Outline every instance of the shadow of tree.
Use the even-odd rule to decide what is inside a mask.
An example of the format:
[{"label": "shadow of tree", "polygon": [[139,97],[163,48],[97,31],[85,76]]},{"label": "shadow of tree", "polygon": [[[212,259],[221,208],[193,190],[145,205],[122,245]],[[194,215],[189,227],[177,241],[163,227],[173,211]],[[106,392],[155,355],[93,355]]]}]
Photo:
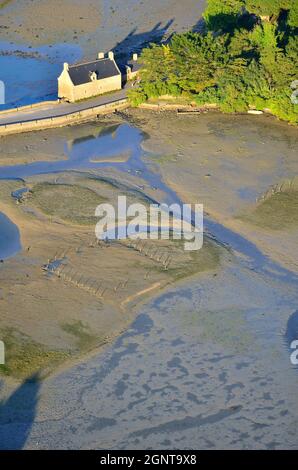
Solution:
[{"label": "shadow of tree", "polygon": [[6,401],[0,403],[0,450],[19,450],[23,448],[30,433],[36,414],[36,409],[38,401],[38,393],[40,386],[39,374],[35,374],[24,381]]},{"label": "shadow of tree", "polygon": [[114,45],[113,50],[118,57],[125,59],[129,57],[134,53],[140,52],[143,48],[147,46],[151,43],[161,43],[167,40],[171,37],[173,33],[169,33],[170,28],[174,22],[174,18],[172,18],[164,25],[159,21],[150,31],[144,32],[139,32],[137,27],[133,28],[131,32],[122,40]]},{"label": "shadow of tree", "polygon": [[287,326],[285,335],[289,348],[293,340],[298,340],[298,310],[297,310],[288,318]]},{"label": "shadow of tree", "polygon": [[259,21],[257,17],[253,15],[246,13],[241,14],[225,13],[219,13],[208,17],[206,23],[203,19],[198,21],[197,27],[201,32],[203,28],[208,28],[214,31],[228,32],[233,34],[235,31],[243,28],[249,30],[253,29],[254,25]]}]

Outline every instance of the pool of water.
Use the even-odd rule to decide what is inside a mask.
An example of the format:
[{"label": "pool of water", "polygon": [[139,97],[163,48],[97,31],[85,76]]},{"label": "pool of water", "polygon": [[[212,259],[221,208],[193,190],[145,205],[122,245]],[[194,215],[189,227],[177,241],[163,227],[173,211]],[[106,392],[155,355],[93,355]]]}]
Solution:
[{"label": "pool of water", "polygon": [[12,256],[16,254],[21,249],[20,234],[17,226],[13,223],[11,221],[6,215],[0,212],[0,260],[3,260]]}]

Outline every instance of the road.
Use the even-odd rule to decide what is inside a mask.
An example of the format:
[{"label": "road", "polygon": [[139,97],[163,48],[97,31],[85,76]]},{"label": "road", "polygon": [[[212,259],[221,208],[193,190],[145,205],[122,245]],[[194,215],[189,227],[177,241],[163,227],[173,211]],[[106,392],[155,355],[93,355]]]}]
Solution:
[{"label": "road", "polygon": [[110,103],[127,97],[127,87],[112,94],[105,95],[86,100],[76,103],[45,104],[46,105],[33,109],[27,109],[23,111],[13,111],[9,113],[0,114],[0,126],[4,125],[41,119],[61,116],[94,107]]}]

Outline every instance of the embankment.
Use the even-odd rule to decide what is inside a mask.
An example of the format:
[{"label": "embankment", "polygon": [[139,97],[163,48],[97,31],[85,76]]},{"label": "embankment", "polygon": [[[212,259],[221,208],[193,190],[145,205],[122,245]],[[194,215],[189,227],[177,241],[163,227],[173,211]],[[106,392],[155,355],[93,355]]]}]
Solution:
[{"label": "embankment", "polygon": [[18,121],[11,123],[0,125],[0,136],[33,131],[70,125],[75,124],[95,118],[99,115],[108,114],[117,110],[123,110],[129,106],[128,100],[125,98],[108,103],[99,105],[73,112],[63,114],[56,116],[42,118],[23,121]]}]

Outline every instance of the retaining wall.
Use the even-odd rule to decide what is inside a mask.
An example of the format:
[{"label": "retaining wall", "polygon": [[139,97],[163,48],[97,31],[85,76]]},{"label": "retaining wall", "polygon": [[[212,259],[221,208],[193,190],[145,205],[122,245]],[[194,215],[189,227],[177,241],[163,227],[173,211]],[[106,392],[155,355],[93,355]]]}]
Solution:
[{"label": "retaining wall", "polygon": [[128,100],[125,98],[101,105],[62,115],[34,120],[27,121],[8,124],[0,125],[0,136],[18,133],[27,132],[45,129],[65,126],[89,120],[101,114],[107,114],[115,111],[119,109],[126,109],[129,105]]},{"label": "retaining wall", "polygon": [[15,113],[16,112],[20,112],[45,106],[55,105],[57,104],[58,105],[60,101],[58,100],[54,100],[52,101],[46,101],[35,103],[28,105],[7,109],[0,111],[0,115],[7,114]]}]

